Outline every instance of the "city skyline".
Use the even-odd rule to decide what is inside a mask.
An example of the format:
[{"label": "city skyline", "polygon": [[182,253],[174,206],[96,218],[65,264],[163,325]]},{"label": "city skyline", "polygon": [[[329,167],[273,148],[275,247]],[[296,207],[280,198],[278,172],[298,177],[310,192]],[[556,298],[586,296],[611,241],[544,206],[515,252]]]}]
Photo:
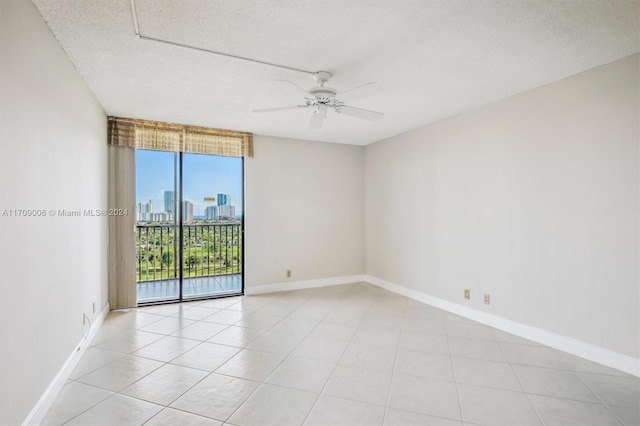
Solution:
[{"label": "city skyline", "polygon": [[[203,215],[194,215],[194,204],[189,200],[183,200],[182,209],[182,220],[188,222],[196,219],[215,220],[236,218],[236,206],[231,203],[231,196],[228,194],[217,194],[216,197],[207,197],[206,202],[212,203],[214,198],[216,199],[216,204],[209,204],[205,209]],[[136,220],[141,221],[152,221],[161,222],[173,220],[174,209],[175,205],[175,195],[174,191],[168,190],[163,190],[164,201],[162,210],[153,207],[153,200],[151,199],[146,202],[141,201],[136,203]]]},{"label": "city skyline", "polygon": [[[242,159],[237,157],[229,157],[192,154],[183,154],[183,188],[184,192],[183,201],[190,201],[193,205],[193,217],[205,217],[205,208],[217,205],[218,194],[228,196],[235,207],[235,215],[242,215]],[[174,187],[174,159],[178,156],[172,152],[145,150],[136,150],[136,211],[141,203],[152,202],[155,214],[168,210],[164,208],[167,204],[165,198],[166,191],[172,191]],[[213,197],[217,201],[205,202],[205,198]]]}]

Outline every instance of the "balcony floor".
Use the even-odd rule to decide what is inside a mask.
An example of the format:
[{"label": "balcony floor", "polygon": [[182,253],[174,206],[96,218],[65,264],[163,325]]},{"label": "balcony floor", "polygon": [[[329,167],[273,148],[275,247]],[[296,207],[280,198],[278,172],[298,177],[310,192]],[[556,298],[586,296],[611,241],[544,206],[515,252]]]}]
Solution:
[{"label": "balcony floor", "polygon": [[[202,277],[184,278],[183,298],[187,299],[221,295],[240,294],[242,287],[242,274],[227,275]],[[175,300],[179,299],[179,282],[175,279],[161,280],[141,282],[137,282],[137,299],[138,303],[145,303]]]}]

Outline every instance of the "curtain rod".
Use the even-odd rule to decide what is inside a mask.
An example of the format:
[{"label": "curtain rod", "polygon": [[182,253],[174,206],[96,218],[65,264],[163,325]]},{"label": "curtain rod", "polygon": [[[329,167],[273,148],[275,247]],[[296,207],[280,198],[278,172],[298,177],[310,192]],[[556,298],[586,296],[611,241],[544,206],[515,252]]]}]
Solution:
[{"label": "curtain rod", "polygon": [[165,40],[142,35],[140,31],[137,13],[135,4],[135,0],[130,0],[132,14],[134,25],[134,29],[136,37],[141,40],[145,40],[165,44],[199,51],[207,53],[246,61],[259,64],[266,65],[279,68],[313,75],[315,72],[273,63],[258,60],[239,56],[207,49]]}]

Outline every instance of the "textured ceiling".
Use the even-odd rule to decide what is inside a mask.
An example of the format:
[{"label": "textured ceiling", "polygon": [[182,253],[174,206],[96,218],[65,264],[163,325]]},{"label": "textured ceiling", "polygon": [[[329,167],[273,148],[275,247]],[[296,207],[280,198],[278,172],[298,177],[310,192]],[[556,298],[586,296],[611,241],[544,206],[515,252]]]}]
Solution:
[{"label": "textured ceiling", "polygon": [[298,110],[256,115],[252,109],[299,104],[304,100],[294,88],[274,80],[287,79],[307,88],[316,85],[310,75],[136,38],[129,0],[33,0],[51,29],[108,114],[248,131],[259,134],[352,144],[367,144],[633,54],[640,50],[640,2],[620,0],[515,0],[503,1],[465,0],[241,0],[135,0],[141,35],[311,71],[326,70],[334,75],[328,85],[342,91],[371,81],[384,86],[386,93],[349,104],[386,113],[384,119],[374,123],[330,112],[321,130],[307,129],[311,111]]}]

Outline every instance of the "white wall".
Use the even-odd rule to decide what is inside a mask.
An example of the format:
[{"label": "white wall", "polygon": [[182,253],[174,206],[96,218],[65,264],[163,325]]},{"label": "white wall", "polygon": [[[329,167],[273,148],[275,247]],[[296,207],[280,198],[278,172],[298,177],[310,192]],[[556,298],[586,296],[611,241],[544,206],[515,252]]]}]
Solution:
[{"label": "white wall", "polygon": [[[0,162],[0,330],[0,424],[18,424],[24,420],[83,337],[83,312],[94,320],[107,301],[106,269],[107,235],[106,218],[81,217],[7,217],[2,215],[3,209],[52,209],[105,208],[107,204],[107,167],[106,116],[31,2],[20,0],[1,0],[0,6],[0,142],[2,149]],[[92,302],[96,303],[96,314],[92,313]]]},{"label": "white wall", "polygon": [[[245,160],[246,191],[245,198],[246,207],[245,284],[247,288],[268,284],[354,275],[364,273],[364,228],[363,224],[364,186],[364,148],[359,146],[313,142],[255,135],[254,140],[255,157]],[[291,279],[285,276],[288,269],[292,271]]]},{"label": "white wall", "polygon": [[[463,288],[471,289],[470,307],[637,358],[639,354],[639,87],[638,54],[625,59],[389,139],[365,147],[365,197],[366,271],[369,275],[443,299],[464,305]],[[482,305],[482,293],[491,294],[491,306]]]}]

